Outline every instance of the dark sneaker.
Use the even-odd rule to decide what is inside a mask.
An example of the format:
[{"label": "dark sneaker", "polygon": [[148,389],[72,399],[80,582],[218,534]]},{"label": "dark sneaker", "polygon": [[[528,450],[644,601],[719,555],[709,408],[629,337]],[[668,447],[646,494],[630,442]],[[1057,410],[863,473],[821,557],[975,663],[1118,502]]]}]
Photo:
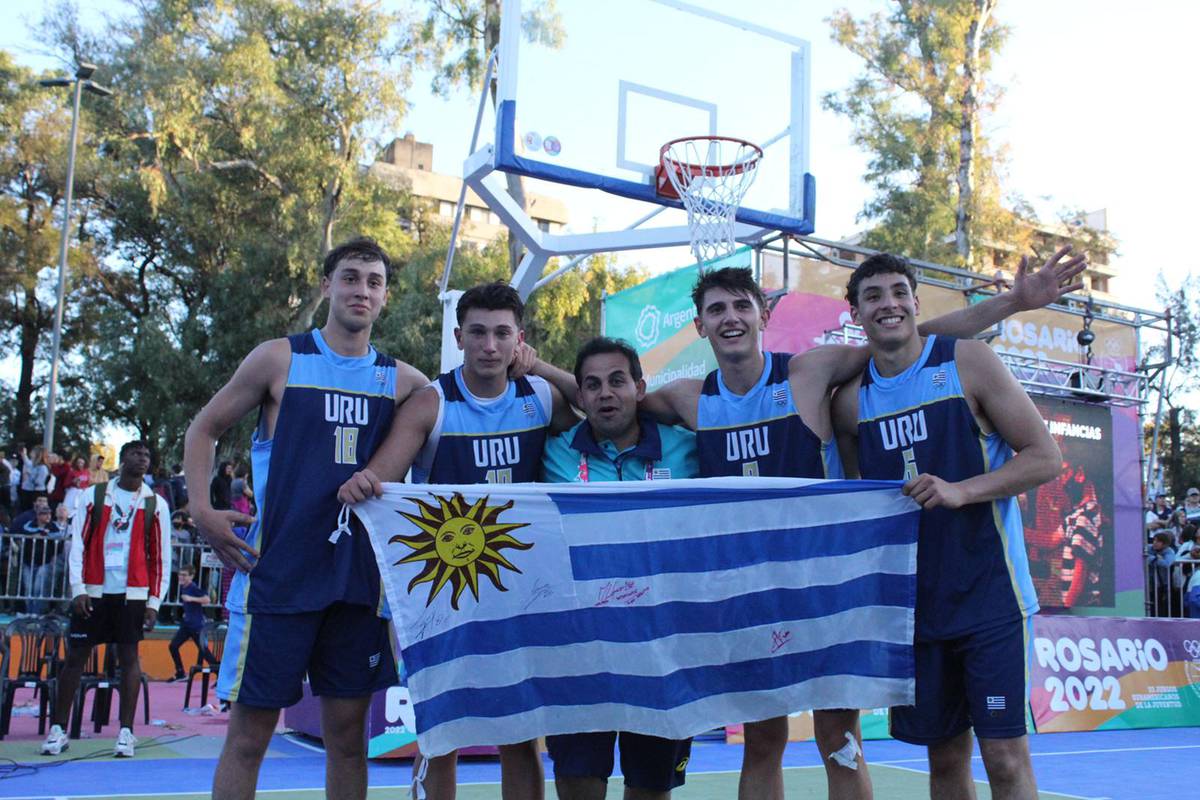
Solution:
[{"label": "dark sneaker", "polygon": [[173,676],[165,681],[168,683],[172,683],[186,679],[186,675],[182,672],[178,672]]}]

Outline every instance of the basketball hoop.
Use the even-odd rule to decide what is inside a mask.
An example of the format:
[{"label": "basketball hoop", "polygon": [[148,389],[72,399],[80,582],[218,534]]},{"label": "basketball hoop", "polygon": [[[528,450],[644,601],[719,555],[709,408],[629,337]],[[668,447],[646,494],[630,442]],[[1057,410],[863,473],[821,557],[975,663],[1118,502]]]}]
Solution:
[{"label": "basketball hoop", "polygon": [[761,147],[745,140],[720,136],[696,136],[676,139],[664,144],[660,151],[660,162],[655,171],[657,192],[661,196],[679,199],[687,210],[692,249],[699,264],[731,254],[737,245],[734,236],[735,216],[742,199],[754,180],[763,152]]}]

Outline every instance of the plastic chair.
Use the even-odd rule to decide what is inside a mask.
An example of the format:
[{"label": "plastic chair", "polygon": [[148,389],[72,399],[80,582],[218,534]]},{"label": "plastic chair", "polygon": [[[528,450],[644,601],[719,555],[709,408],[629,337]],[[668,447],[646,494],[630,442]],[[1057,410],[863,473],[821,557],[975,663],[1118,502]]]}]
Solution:
[{"label": "plastic chair", "polygon": [[16,692],[21,689],[32,689],[39,702],[38,735],[45,734],[46,724],[57,697],[57,679],[54,673],[61,648],[62,634],[57,625],[34,617],[18,618],[10,623],[4,633],[6,667],[15,641],[21,645],[16,676],[5,682],[0,700],[0,737],[9,733]]},{"label": "plastic chair", "polygon": [[[201,636],[201,649],[197,656],[197,663],[189,668],[185,696],[184,709],[189,708],[193,681],[196,675],[201,675],[200,700],[202,707],[208,704],[209,680],[214,671],[219,671],[228,626],[223,622],[209,621],[205,623]],[[205,645],[217,659],[217,664],[206,665],[201,654]]]},{"label": "plastic chair", "polygon": [[[108,722],[110,717],[112,693],[121,691],[122,674],[117,664],[117,646],[113,643],[104,644],[105,654],[101,663],[98,646],[94,648],[81,678],[73,706],[69,736],[73,739],[79,739],[81,731],[83,711],[88,690],[94,691],[92,718],[93,732],[99,733]],[[150,721],[148,679],[143,672],[140,682],[143,698],[144,724],[149,725]]]}]

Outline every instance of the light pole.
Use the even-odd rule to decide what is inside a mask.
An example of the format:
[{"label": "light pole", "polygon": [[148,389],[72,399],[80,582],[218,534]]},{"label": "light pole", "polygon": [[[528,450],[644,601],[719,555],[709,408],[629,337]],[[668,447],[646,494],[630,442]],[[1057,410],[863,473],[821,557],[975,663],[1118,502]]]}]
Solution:
[{"label": "light pole", "polygon": [[84,90],[102,97],[112,96],[112,91],[90,80],[96,69],[95,65],[81,62],[77,66],[75,77],[43,80],[38,82],[45,87],[64,87],[74,84],[73,112],[69,144],[65,196],[60,243],[56,308],[53,332],[53,341],[50,382],[44,426],[43,451],[48,454],[53,448],[57,378],[60,356],[61,332],[63,315],[69,232],[72,211],[73,179],[78,122],[82,94]]}]

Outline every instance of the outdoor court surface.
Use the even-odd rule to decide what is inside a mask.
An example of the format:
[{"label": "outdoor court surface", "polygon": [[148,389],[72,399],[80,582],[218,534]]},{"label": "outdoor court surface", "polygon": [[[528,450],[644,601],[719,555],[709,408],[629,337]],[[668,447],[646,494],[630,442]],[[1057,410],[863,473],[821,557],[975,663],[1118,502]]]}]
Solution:
[{"label": "outdoor court surface", "polygon": [[[85,728],[85,738],[72,742],[70,749],[59,758],[39,756],[35,720],[26,713],[13,718],[12,732],[0,744],[0,798],[146,798],[168,800],[198,800],[206,797],[228,718],[218,713],[199,716],[181,714],[183,685],[152,683],[152,718],[159,717],[160,725],[143,726],[140,707],[136,732],[141,740],[134,760],[116,760],[111,757],[114,729],[110,724],[98,735]],[[1177,800],[1200,796],[1200,727],[1155,730],[1052,734],[1030,737],[1041,798],[1110,798],[1114,800]],[[313,800],[324,796],[323,753],[317,743],[282,733],[274,738],[261,774],[259,795],[270,800]],[[878,800],[905,800],[928,797],[925,756],[922,749],[894,741],[872,741],[865,743]],[[686,785],[672,795],[678,800],[726,800],[735,796],[742,746],[700,740],[694,744]],[[787,797],[824,798],[824,775],[813,743],[790,743],[785,757]],[[459,799],[499,798],[499,767],[495,759],[463,759],[459,768]],[[372,761],[370,768],[370,798],[406,798],[409,761]],[[981,761],[974,761],[980,798],[990,798]],[[608,798],[621,798],[621,780],[611,780]],[[545,759],[546,776],[552,776],[552,763]],[[546,797],[555,797],[549,785]]]}]

